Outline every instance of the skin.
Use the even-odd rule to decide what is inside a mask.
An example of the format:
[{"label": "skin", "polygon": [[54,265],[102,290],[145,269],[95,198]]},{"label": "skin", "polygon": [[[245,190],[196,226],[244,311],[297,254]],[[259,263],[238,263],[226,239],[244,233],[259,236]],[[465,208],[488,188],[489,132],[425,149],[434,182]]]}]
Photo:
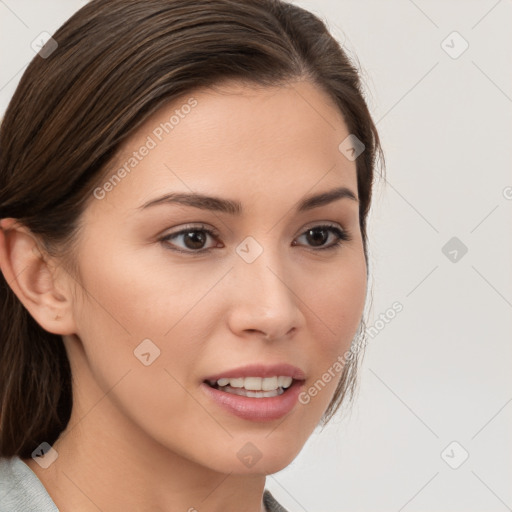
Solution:
[{"label": "skin", "polygon": [[[361,320],[366,294],[366,269],[356,200],[345,198],[300,214],[294,209],[303,197],[346,185],[357,196],[356,165],[341,153],[337,146],[350,134],[338,109],[325,94],[306,80],[275,88],[229,83],[191,93],[154,113],[122,147],[113,170],[143,145],[154,129],[192,96],[199,102],[149,154],[101,200],[92,197],[82,217],[76,264],[80,275],[72,276],[61,261],[50,258],[34,244],[38,240],[12,219],[3,219],[0,235],[1,267],[10,285],[38,323],[48,331],[63,335],[73,374],[74,404],[70,423],[53,447],[60,455],[48,469],[43,469],[32,459],[24,460],[40,479],[61,511],[225,511],[260,512],[266,475],[283,469],[294,459],[314,429],[332,399],[341,371],[306,406],[298,403],[284,419],[262,422],[246,421],[223,410],[199,390],[205,376],[252,363],[291,363],[305,371],[307,389],[348,349]],[[244,209],[240,217],[176,204],[158,205],[142,211],[137,207],[168,192],[192,191],[239,201]],[[218,239],[207,237],[204,246],[213,250],[196,256],[172,251],[172,247],[193,250],[184,236],[165,241],[159,239],[192,224],[198,230],[201,224],[219,231]],[[327,222],[347,230],[352,238],[334,249],[320,251],[306,230]],[[134,356],[133,350],[147,337],[160,348],[160,356],[148,367]],[[249,265],[234,250],[249,235],[261,245],[263,253]],[[248,469],[236,454],[249,441],[261,452],[261,459]],[[327,231],[324,247],[336,242],[336,235]]]}]

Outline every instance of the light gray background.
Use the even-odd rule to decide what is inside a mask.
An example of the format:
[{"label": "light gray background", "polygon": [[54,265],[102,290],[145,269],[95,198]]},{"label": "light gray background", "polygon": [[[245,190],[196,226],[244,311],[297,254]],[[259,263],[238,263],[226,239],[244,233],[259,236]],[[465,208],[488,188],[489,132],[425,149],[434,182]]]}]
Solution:
[{"label": "light gray background", "polygon": [[[511,171],[512,112],[512,2],[508,0],[413,0],[361,1],[352,0],[295,1],[321,16],[352,56],[356,55],[366,87],[368,101],[382,138],[387,158],[387,184],[378,183],[370,222],[371,264],[374,299],[368,322],[369,327],[397,300],[404,308],[369,342],[360,378],[359,394],[350,414],[341,415],[322,431],[314,434],[296,460],[285,470],[268,478],[268,485],[278,500],[292,512],[377,511],[381,512],[448,511],[512,511],[512,337],[512,175]],[[35,54],[29,45],[43,30],[52,33],[85,2],[66,0],[40,1],[0,0],[0,117],[4,111],[25,66]],[[441,249],[454,236],[469,249],[453,263]],[[459,58],[451,57],[464,43],[451,32],[457,31],[470,46]],[[458,469],[450,468],[460,463],[465,452],[470,456]]]}]

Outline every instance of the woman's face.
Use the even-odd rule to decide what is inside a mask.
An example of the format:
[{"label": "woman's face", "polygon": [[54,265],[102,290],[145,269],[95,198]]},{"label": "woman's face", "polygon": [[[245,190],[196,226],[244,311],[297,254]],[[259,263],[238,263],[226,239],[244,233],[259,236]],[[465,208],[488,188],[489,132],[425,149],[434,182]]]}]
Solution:
[{"label": "woman's face", "polygon": [[[349,133],[342,117],[330,99],[307,81],[281,87],[263,88],[232,83],[191,94],[152,115],[123,146],[105,181],[96,189],[83,216],[77,260],[81,284],[72,307],[77,335],[64,336],[78,389],[74,408],[107,393],[114,413],[96,419],[119,437],[134,431],[186,459],[225,473],[272,473],[284,468],[297,455],[329,404],[342,372],[337,358],[348,349],[361,321],[366,292],[366,268],[359,222],[356,163],[338,149]],[[329,200],[306,200],[344,187],[354,194],[339,194]],[[339,239],[345,232],[350,240]]]}]

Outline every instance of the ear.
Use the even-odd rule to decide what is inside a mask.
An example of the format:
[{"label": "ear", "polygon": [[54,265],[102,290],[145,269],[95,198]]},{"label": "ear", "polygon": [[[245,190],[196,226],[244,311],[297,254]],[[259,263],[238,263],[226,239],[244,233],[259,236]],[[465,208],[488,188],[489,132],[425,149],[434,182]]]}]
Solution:
[{"label": "ear", "polygon": [[70,277],[64,269],[53,262],[44,251],[40,250],[35,236],[27,228],[11,218],[0,219],[0,268],[7,282],[15,294],[38,324],[48,332],[61,335],[72,334],[76,332],[72,311],[72,296],[70,286]]}]

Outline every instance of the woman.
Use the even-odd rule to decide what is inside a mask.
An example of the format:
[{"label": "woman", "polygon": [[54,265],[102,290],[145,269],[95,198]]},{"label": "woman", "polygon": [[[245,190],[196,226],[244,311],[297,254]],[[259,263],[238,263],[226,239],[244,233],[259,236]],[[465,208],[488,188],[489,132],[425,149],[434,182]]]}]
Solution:
[{"label": "woman", "polygon": [[29,65],[5,114],[0,135],[0,248],[2,321],[0,335],[0,510],[209,511],[232,510],[251,512],[284,510],[265,488],[265,476],[284,468],[294,459],[318,423],[328,421],[353,390],[358,351],[350,351],[352,342],[363,331],[368,276],[366,226],[377,156],[381,153],[378,135],[363,97],[358,72],[318,18],[299,7],[276,0],[95,0],[86,5],[58,30]]}]

